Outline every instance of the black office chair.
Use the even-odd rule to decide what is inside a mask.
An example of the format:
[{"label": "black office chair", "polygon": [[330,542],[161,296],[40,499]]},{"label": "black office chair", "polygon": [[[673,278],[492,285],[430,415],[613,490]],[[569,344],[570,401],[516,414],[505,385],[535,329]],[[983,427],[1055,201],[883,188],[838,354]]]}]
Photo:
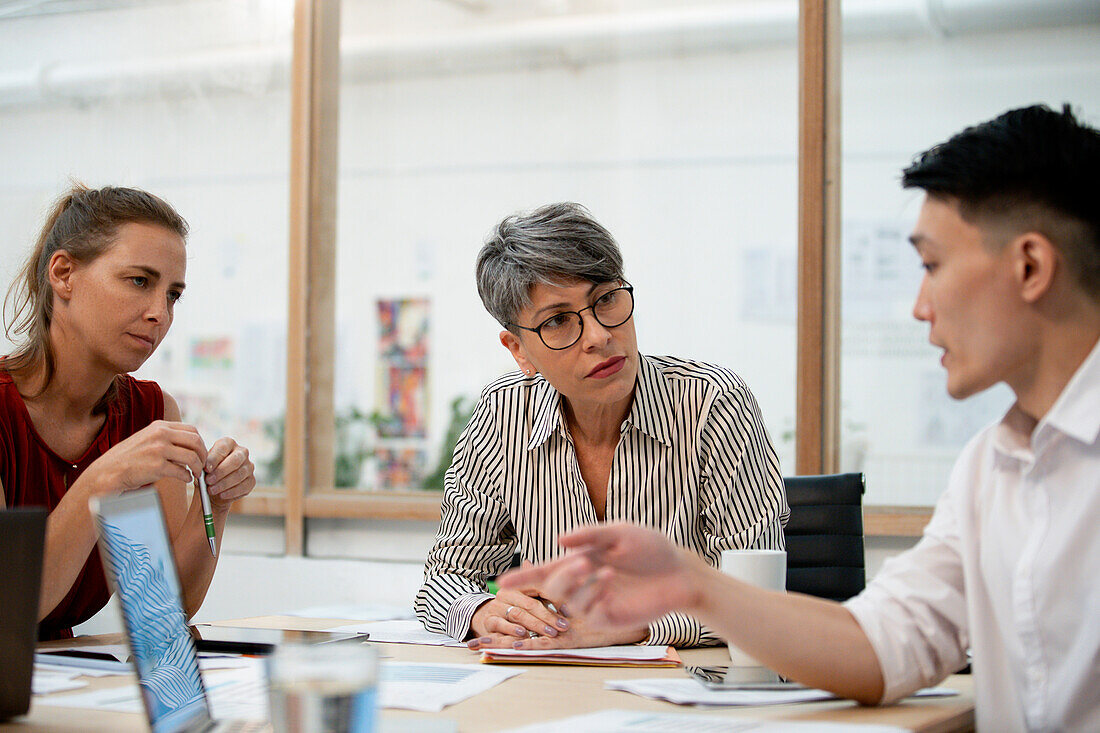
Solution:
[{"label": "black office chair", "polygon": [[839,601],[844,601],[862,591],[865,586],[865,568],[862,511],[862,496],[864,492],[864,477],[862,473],[788,477],[784,481],[791,513],[785,532],[787,556],[787,590]]}]

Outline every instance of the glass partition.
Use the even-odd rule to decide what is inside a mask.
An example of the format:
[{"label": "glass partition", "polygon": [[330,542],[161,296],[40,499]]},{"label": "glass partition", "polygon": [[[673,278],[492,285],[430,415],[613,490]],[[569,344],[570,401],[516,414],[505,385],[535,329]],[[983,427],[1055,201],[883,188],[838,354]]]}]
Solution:
[{"label": "glass partition", "polygon": [[0,276],[5,289],[33,243],[47,206],[75,180],[91,186],[128,185],[147,189],[172,203],[189,222],[187,293],[177,306],[175,323],[158,351],[135,376],[156,380],[179,402],[185,420],[196,424],[208,442],[229,434],[251,449],[261,484],[280,482],[281,420],[285,402],[289,97],[287,84],[292,20],[289,2],[224,3],[211,0],[193,2],[14,3],[0,9],[0,150],[6,176],[0,184]]},{"label": "glass partition", "polygon": [[911,310],[923,270],[907,239],[924,194],[900,190],[900,172],[915,155],[969,125],[989,119],[1008,109],[1042,102],[1058,108],[1067,102],[1094,125],[1100,122],[1100,28],[1094,4],[1061,2],[1025,11],[1015,2],[946,3],[932,25],[914,14],[883,12],[871,17],[867,3],[845,3],[846,35],[843,50],[843,284],[841,420],[841,468],[867,472],[867,504],[914,506],[932,506],[946,485],[948,473],[960,449],[980,428],[1004,414],[1014,398],[1004,385],[960,403],[947,397],[939,350],[928,344],[928,326],[913,319]]},{"label": "glass partition", "polygon": [[344,0],[342,7],[342,67],[336,299],[336,484],[367,489],[440,488],[454,439],[484,385],[517,366],[498,340],[499,326],[482,308],[474,282],[474,260],[487,232],[505,215],[555,201],[580,201],[616,236],[624,252],[627,278],[635,285],[637,332],[641,351],[715,361],[740,373],[756,394],[786,471],[793,470],[797,200],[797,128],[796,7],[789,3],[701,2],[445,2],[438,0]]}]

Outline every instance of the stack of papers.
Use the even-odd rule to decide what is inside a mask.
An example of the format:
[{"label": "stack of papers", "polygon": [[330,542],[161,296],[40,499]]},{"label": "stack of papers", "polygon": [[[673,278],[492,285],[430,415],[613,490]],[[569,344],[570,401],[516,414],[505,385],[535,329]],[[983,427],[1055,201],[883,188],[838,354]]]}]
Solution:
[{"label": "stack of papers", "polygon": [[681,665],[681,659],[673,647],[625,645],[589,648],[536,650],[516,649],[485,649],[481,661],[485,663],[545,664],[629,667],[675,667]]},{"label": "stack of papers", "polygon": [[[434,712],[485,691],[522,672],[518,670],[488,668],[472,664],[450,664],[382,662],[379,685],[379,707]],[[262,660],[242,657],[239,665],[226,669],[204,670],[204,681],[215,719],[230,718],[263,721],[268,715],[267,684]],[[63,707],[95,709],[122,712],[139,713],[143,710],[138,684],[62,696],[37,698],[35,704]]]},{"label": "stack of papers", "polygon": [[80,671],[50,670],[36,667],[33,674],[32,690],[35,695],[47,694],[81,688],[87,686],[88,682],[74,679],[80,675]]},{"label": "stack of papers", "polygon": [[[214,718],[236,718],[248,720],[263,721],[268,717],[267,708],[266,679],[262,660],[246,659],[241,667],[229,669],[220,669],[204,674],[204,681]],[[37,698],[34,704],[60,707],[105,710],[115,712],[140,713],[144,711],[137,683],[130,685],[100,689],[85,693]]]}]

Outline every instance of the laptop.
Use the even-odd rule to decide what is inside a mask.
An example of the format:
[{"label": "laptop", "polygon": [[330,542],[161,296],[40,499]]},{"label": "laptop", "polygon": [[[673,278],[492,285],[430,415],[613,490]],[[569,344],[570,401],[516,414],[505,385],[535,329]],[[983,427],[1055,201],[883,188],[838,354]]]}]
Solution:
[{"label": "laptop", "polygon": [[0,557],[4,558],[5,570],[0,573],[0,721],[27,713],[30,706],[35,646],[37,642],[38,612],[47,510],[37,508],[19,508],[0,511]]},{"label": "laptop", "polygon": [[214,721],[199,667],[198,658],[181,601],[180,585],[156,489],[146,489],[92,501],[100,550],[108,580],[117,595],[145,710],[153,733],[185,733],[215,731],[270,730],[266,723],[241,720]]}]

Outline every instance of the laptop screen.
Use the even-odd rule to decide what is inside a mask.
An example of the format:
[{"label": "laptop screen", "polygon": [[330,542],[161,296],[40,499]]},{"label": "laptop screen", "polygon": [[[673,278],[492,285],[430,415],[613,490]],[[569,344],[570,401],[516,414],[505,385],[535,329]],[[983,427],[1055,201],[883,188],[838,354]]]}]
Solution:
[{"label": "laptop screen", "polygon": [[180,587],[157,493],[153,488],[100,500],[95,509],[104,566],[117,592],[146,710],[153,733],[170,733],[192,727],[196,722],[211,719],[195,650],[181,602]]},{"label": "laptop screen", "polygon": [[38,607],[47,511],[43,508],[4,509],[0,501],[0,557],[4,558],[4,568],[0,572],[0,676],[0,722],[12,716],[25,714],[30,707],[33,662],[35,649]]}]

